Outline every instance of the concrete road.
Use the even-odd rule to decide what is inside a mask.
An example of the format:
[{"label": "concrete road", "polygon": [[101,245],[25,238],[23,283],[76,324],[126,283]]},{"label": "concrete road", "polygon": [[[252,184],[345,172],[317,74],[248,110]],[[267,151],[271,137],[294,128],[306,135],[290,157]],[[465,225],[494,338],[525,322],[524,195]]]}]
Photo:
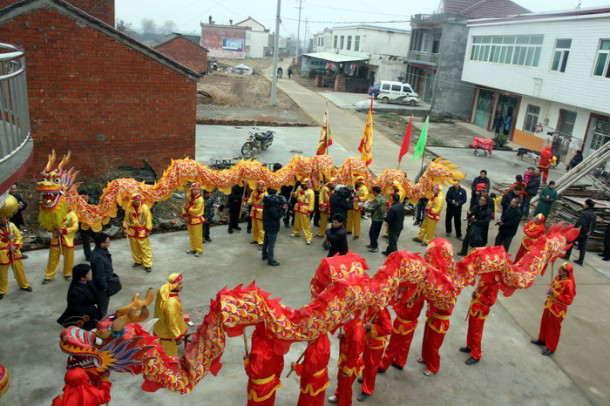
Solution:
[{"label": "concrete road", "polygon": [[[345,109],[349,109],[361,111],[367,111],[370,105],[370,95],[361,93],[335,92],[326,91],[318,93],[337,106]],[[411,106],[403,104],[394,103],[384,104],[378,99],[374,101],[373,108],[375,111],[386,112],[394,112],[398,113],[403,112],[406,114],[413,112],[420,112],[424,114],[430,110],[430,104],[422,101],[417,106]]]}]

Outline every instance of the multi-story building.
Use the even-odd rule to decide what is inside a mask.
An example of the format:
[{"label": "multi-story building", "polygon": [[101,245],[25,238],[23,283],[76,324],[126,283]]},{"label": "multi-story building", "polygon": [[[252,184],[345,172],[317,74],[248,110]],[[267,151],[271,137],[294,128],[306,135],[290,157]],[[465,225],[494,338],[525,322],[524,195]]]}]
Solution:
[{"label": "multi-story building", "polygon": [[473,95],[470,87],[461,81],[462,68],[467,39],[467,19],[497,17],[528,12],[528,10],[509,0],[442,0],[438,14],[417,14],[411,18],[411,39],[407,61],[406,79],[425,101],[430,102],[432,114],[447,115],[463,118],[467,118]]},{"label": "multi-story building", "polygon": [[251,17],[248,18],[235,24],[235,26],[248,27],[249,29],[246,33],[246,56],[249,58],[262,58],[269,54],[269,40],[270,34],[268,29],[263,25]]},{"label": "multi-story building", "polygon": [[[347,58],[353,62],[348,66],[349,70],[348,75],[364,79],[371,83],[381,80],[403,80],[405,75],[405,66],[410,38],[409,30],[391,28],[368,25],[350,25],[352,26],[335,27],[331,29],[327,28],[323,31],[313,35],[313,53],[306,56],[310,59],[319,59],[324,62],[324,54],[332,53],[340,55],[342,60]],[[315,58],[317,53],[320,58]],[[333,62],[332,58],[327,61]]]},{"label": "multi-story building", "polygon": [[496,116],[501,115],[504,128],[514,142],[532,150],[541,150],[545,144],[553,144],[553,153],[565,162],[577,150],[582,150],[585,156],[610,140],[610,8],[598,8],[490,19],[468,21],[469,35],[462,79],[475,86],[469,120],[482,127],[491,130]]}]

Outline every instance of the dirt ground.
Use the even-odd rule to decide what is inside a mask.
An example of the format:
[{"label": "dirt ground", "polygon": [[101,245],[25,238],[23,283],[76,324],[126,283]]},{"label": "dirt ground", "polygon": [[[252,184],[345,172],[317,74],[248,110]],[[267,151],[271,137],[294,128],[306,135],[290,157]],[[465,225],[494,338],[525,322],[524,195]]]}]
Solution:
[{"label": "dirt ground", "polygon": [[234,60],[222,59],[218,60],[219,65],[235,66],[239,64],[244,64],[254,69],[255,75],[248,76],[217,71],[203,77],[198,84],[198,90],[207,93],[212,97],[207,97],[200,94],[197,97],[197,120],[204,123],[210,121],[221,123],[223,120],[238,121],[242,118],[246,121],[250,121],[254,118],[262,123],[267,122],[311,124],[310,120],[295,102],[282,91],[278,89],[276,106],[270,107],[271,83],[261,72],[272,64],[272,58],[259,59]]}]

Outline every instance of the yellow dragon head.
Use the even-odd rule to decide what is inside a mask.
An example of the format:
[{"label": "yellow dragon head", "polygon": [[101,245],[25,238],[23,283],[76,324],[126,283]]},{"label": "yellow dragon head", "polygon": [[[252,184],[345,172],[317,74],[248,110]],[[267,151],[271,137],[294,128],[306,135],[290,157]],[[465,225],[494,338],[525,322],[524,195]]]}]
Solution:
[{"label": "yellow dragon head", "polygon": [[47,164],[42,173],[42,180],[37,183],[36,190],[41,193],[41,198],[39,210],[39,222],[42,227],[50,231],[57,227],[62,221],[65,215],[70,209],[70,203],[69,194],[76,194],[76,189],[77,185],[75,181],[78,172],[72,169],[66,170],[64,168],[69,162],[71,154],[70,152],[63,156],[57,168],[53,168],[56,158],[54,149],[49,156]]}]

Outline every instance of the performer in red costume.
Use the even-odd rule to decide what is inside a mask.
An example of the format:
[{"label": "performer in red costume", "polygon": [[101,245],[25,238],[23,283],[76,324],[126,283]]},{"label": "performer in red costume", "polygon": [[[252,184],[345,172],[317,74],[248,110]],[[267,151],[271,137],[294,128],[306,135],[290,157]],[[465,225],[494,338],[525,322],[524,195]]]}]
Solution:
[{"label": "performer in red costume", "polygon": [[542,181],[545,185],[547,182],[549,171],[550,166],[553,155],[551,151],[551,146],[546,146],[541,153],[538,165],[543,175],[542,177]]},{"label": "performer in red costume", "polygon": [[541,321],[539,335],[537,340],[531,340],[534,344],[546,347],[542,352],[543,355],[550,356],[556,351],[560,336],[562,322],[566,315],[568,306],[572,303],[576,294],[576,287],[573,272],[573,267],[567,262],[562,265],[558,275],[554,278],[552,286],[547,291],[547,296]]},{"label": "performer in red costume", "polygon": [[449,330],[450,324],[449,318],[452,312],[453,308],[446,310],[442,310],[437,308],[428,302],[427,317],[422,346],[422,355],[418,362],[427,365],[423,375],[429,376],[437,373],[440,369],[440,358],[439,351],[445,337],[445,333]]},{"label": "performer in red costume", "polygon": [[385,345],[388,340],[387,336],[392,332],[392,321],[388,309],[386,308],[377,311],[370,309],[365,318],[370,321],[365,324],[366,337],[366,344],[363,355],[364,367],[363,374],[359,381],[362,380],[363,385],[361,394],[357,397],[359,401],[364,401],[374,393],[376,376],[384,350]]},{"label": "performer in red costume", "polygon": [[393,326],[392,334],[379,367],[380,372],[384,372],[391,365],[400,370],[402,370],[406,364],[413,336],[418,324],[418,318],[424,305],[424,297],[418,292],[401,302],[399,302],[393,306],[396,316]]},{"label": "performer in red costume", "polygon": [[52,406],[99,406],[111,401],[110,390],[112,385],[107,379],[109,372],[103,377],[99,388],[91,384],[89,375],[81,368],[76,367],[68,370],[64,376],[65,384],[62,394],[53,399]]},{"label": "performer in red costume", "polygon": [[325,398],[325,390],[329,385],[328,368],[328,364],[330,356],[330,343],[327,334],[323,334],[313,341],[309,343],[305,351],[303,362],[300,364],[292,363],[292,368],[297,375],[301,377],[300,386],[300,393],[297,406],[323,406]]},{"label": "performer in red costume", "polygon": [[459,351],[470,353],[470,357],[464,362],[468,365],[472,365],[479,362],[482,356],[481,345],[485,320],[488,316],[492,306],[495,304],[497,297],[500,285],[493,274],[487,274],[492,276],[482,275],[478,285],[472,296],[472,300],[469,309],[468,322],[467,343],[466,347],[461,347]]},{"label": "performer in red costume", "polygon": [[536,216],[524,226],[523,231],[525,234],[521,242],[521,244],[517,254],[514,260],[515,263],[519,261],[530,249],[537,239],[544,234],[546,230],[545,225],[545,216],[541,213]]},{"label": "performer in red costume", "polygon": [[283,369],[284,363],[283,355],[278,355],[274,349],[274,339],[265,329],[262,323],[258,323],[253,333],[251,339],[251,349],[249,355],[244,357],[245,372],[249,378],[247,388],[247,406],[274,406],[276,390],[282,386],[280,376]]},{"label": "performer in red costume", "polygon": [[339,334],[340,342],[340,353],[338,365],[338,382],[335,394],[328,398],[329,403],[338,403],[339,406],[351,406],[352,402],[352,386],[355,379],[362,374],[363,364],[362,356],[365,344],[365,332],[362,321],[358,316],[343,325],[343,332]]}]

